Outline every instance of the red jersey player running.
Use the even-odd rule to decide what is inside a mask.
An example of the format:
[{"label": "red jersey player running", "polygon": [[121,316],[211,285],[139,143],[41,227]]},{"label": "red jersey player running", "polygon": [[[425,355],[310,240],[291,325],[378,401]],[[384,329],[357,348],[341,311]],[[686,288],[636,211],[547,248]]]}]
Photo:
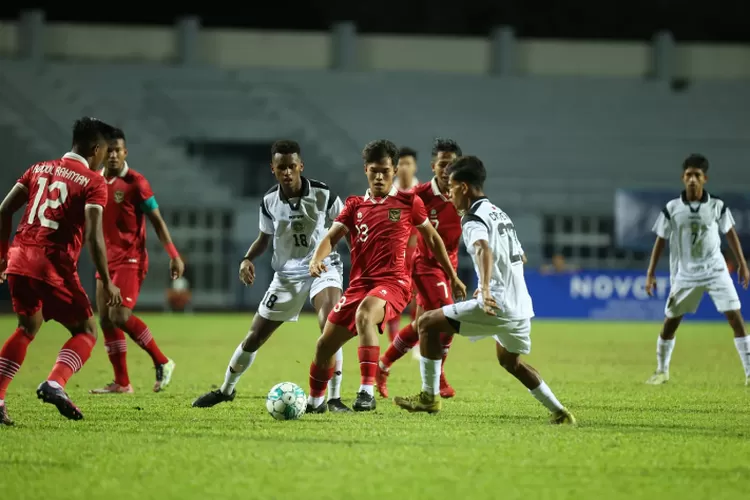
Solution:
[{"label": "red jersey player running", "polygon": [[[432,169],[435,176],[431,181],[417,186],[413,191],[423,201],[431,223],[442,239],[454,269],[458,266],[458,251],[461,234],[461,219],[449,197],[449,183],[446,171],[449,164],[462,154],[461,149],[455,141],[448,139],[435,139],[432,151]],[[453,303],[449,287],[450,280],[424,242],[420,237],[412,270],[412,279],[417,292],[417,318],[425,311],[434,310]],[[388,398],[387,379],[391,365],[403,356],[420,341],[415,320],[399,332],[380,359],[377,377],[377,389],[382,397]],[[444,399],[455,396],[455,391],[448,383],[442,370],[454,336],[450,334],[441,334],[441,342],[443,351],[440,381],[440,394]]]},{"label": "red jersey player running", "polygon": [[[78,277],[77,264],[83,240],[87,242],[96,268],[102,277],[102,295],[108,305],[115,306],[121,302],[120,292],[109,277],[102,226],[102,211],[107,202],[107,192],[104,180],[96,171],[107,155],[107,140],[112,133],[112,127],[92,118],[83,118],[74,123],[72,150],[60,159],[38,163],[25,172],[0,205],[0,281],[8,280],[13,307],[18,317],[18,327],[5,343],[0,351],[0,424],[12,425],[4,400],[9,384],[22,365],[28,348],[44,321],[52,319],[64,325],[72,335],[59,352],[56,363],[46,380],[38,386],[37,395],[43,402],[55,405],[60,413],[68,419],[79,420],[84,416],[69,398],[64,389],[72,374],[80,370],[90,356],[96,340],[96,325],[90,303]],[[28,203],[12,245],[9,250],[9,240],[13,214]]]},{"label": "red jersey player running", "polygon": [[359,336],[359,353],[361,385],[353,406],[354,411],[375,410],[374,387],[380,349],[378,335],[387,321],[404,309],[410,298],[410,278],[405,265],[405,253],[412,226],[418,228],[426,246],[434,255],[449,278],[451,289],[456,296],[464,298],[465,286],[458,278],[438,233],[429,222],[422,200],[413,194],[397,190],[393,184],[398,149],[391,141],[379,140],[368,143],[363,151],[364,166],[370,188],[364,196],[350,196],[324,239],[318,245],[309,265],[311,276],[318,276],[327,270],[323,262],[341,238],[350,232],[351,246],[350,285],[338,303],[330,313],[310,368],[310,393],[307,412],[322,413],[327,409],[324,403],[326,387],[334,372],[333,356],[352,336]]},{"label": "red jersey player running", "polygon": [[109,145],[107,163],[104,174],[108,191],[108,202],[104,211],[104,233],[111,276],[114,283],[122,292],[122,305],[107,308],[101,275],[97,275],[97,307],[108,356],[114,370],[114,381],[102,388],[91,390],[92,394],[121,393],[133,393],[129,378],[126,357],[127,346],[124,331],[143,349],[151,356],[156,369],[156,380],[152,391],[159,392],[170,383],[175,363],[164,355],[157,345],[147,325],[133,313],[143,281],[148,269],[148,257],[146,249],[146,216],[150,220],[159,239],[170,257],[171,279],[179,279],[184,271],[184,265],[172,241],[149,183],[143,175],[130,168],[126,161],[127,153],[125,133],[117,128]]}]

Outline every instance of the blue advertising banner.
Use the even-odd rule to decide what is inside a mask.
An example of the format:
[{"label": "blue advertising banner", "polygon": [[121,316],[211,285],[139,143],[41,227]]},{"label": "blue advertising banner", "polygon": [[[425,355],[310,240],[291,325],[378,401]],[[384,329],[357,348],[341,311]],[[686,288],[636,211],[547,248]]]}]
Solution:
[{"label": "blue advertising banner", "polygon": [[[550,274],[541,274],[536,271],[526,270],[525,276],[537,318],[614,320],[625,321],[662,321],[664,317],[664,307],[669,294],[669,273],[657,273],[657,285],[654,297],[649,297],[645,290],[646,274],[630,271],[584,271],[572,273]],[[717,312],[710,298],[705,295],[697,312],[692,318],[705,321],[723,320],[724,316]],[[736,284],[741,301],[745,304],[749,293]]]},{"label": "blue advertising banner", "polygon": [[[655,235],[651,231],[654,223],[659,213],[665,206],[668,201],[679,196],[680,191],[659,191],[624,189],[617,189],[615,196],[615,237],[616,245],[620,248],[641,251],[650,251],[654,243]],[[750,194],[730,193],[716,193],[727,205],[731,211],[736,223],[735,227],[746,252],[750,247]]]}]

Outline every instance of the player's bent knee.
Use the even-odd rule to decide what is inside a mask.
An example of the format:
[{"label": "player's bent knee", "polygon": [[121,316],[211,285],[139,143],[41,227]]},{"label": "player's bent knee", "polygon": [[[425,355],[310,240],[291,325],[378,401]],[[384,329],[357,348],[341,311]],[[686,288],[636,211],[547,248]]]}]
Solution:
[{"label": "player's bent knee", "polygon": [[510,373],[515,373],[520,366],[520,359],[519,355],[515,354],[504,351],[498,355],[498,360],[500,364],[504,369]]},{"label": "player's bent knee", "polygon": [[43,320],[40,313],[31,316],[19,315],[17,316],[18,321],[17,324],[19,328],[24,330],[27,336],[33,337],[37,334],[41,327]]},{"label": "player's bent knee", "polygon": [[427,335],[432,332],[441,333],[436,331],[435,326],[442,322],[442,312],[439,310],[425,311],[417,320],[418,333],[421,336]]},{"label": "player's bent knee", "polygon": [[359,332],[364,328],[375,323],[376,321],[375,317],[377,313],[382,313],[382,306],[375,300],[367,300],[371,298],[369,296],[360,304],[355,314],[355,321]]},{"label": "player's bent knee", "polygon": [[85,334],[91,335],[96,341],[98,333],[97,328],[97,322],[93,316],[79,323],[69,324],[64,325],[69,331],[72,335]]},{"label": "player's bent knee", "polygon": [[120,306],[122,307],[114,307],[109,309],[109,318],[112,323],[119,328],[123,328],[132,315],[132,310],[128,308]]}]

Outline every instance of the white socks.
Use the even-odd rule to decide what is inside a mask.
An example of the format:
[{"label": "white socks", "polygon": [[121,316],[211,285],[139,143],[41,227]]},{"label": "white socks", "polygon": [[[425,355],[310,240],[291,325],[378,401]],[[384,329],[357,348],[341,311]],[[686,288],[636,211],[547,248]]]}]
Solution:
[{"label": "white socks", "polygon": [[335,369],[333,377],[329,382],[328,395],[328,399],[341,399],[342,368],[343,364],[343,348],[340,348],[335,355]]},{"label": "white socks", "polygon": [[657,347],[656,351],[657,355],[657,372],[661,373],[664,372],[669,372],[671,358],[675,343],[675,339],[663,340],[660,335],[657,339]]},{"label": "white socks", "polygon": [[423,357],[420,360],[420,370],[422,381],[422,391],[428,394],[437,395],[439,391],[441,369],[442,359],[434,360]]},{"label": "white socks", "polygon": [[735,337],[734,339],[735,345],[741,360],[744,370],[746,378],[750,378],[750,336],[745,336],[743,337]]},{"label": "white socks", "polygon": [[231,395],[235,387],[242,375],[253,363],[256,356],[256,352],[247,352],[242,349],[242,344],[240,344],[235,351],[229,363],[225,376],[225,380],[221,387],[221,392],[226,395]]},{"label": "white socks", "polygon": [[533,397],[543,405],[551,412],[555,412],[563,409],[562,404],[557,399],[545,382],[543,380],[538,387],[529,391]]}]

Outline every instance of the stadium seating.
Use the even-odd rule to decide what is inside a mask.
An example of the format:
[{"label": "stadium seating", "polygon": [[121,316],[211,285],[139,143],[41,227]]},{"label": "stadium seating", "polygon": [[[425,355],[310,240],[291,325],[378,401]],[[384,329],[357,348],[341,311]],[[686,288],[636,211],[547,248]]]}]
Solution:
[{"label": "stadium seating", "polygon": [[75,118],[84,115],[99,117],[127,130],[129,147],[137,152],[134,158],[138,169],[147,172],[152,183],[158,187],[165,201],[203,200],[208,203],[221,203],[231,199],[230,188],[217,182],[216,173],[202,168],[199,162],[189,156],[183,147],[170,142],[175,136],[171,123],[179,123],[179,118],[157,114],[147,108],[146,96],[148,70],[128,72],[126,68],[118,68],[89,64],[54,64],[36,65],[28,63],[2,61],[2,67],[5,86],[12,89],[19,98],[16,105],[26,119],[16,123],[21,134],[55,145],[47,148],[42,158],[59,156],[70,140],[68,129]]},{"label": "stadium seating", "polygon": [[51,121],[65,128],[72,117],[84,113],[111,117],[129,131],[131,147],[139,152],[139,167],[161,185],[168,185],[179,174],[178,194],[199,190],[204,199],[225,199],[229,194],[214,172],[204,168],[171,141],[181,137],[229,140],[270,140],[281,135],[301,138],[308,163],[332,170],[319,175],[344,189],[357,190],[362,186],[359,151],[369,139],[384,137],[415,147],[426,157],[433,136],[449,136],[458,139],[466,152],[482,156],[492,172],[489,187],[503,205],[550,212],[564,207],[569,213],[612,213],[612,194],[617,187],[677,187],[680,161],[691,152],[704,152],[713,163],[712,190],[726,190],[750,184],[750,145],[746,140],[750,125],[742,103],[750,102],[749,91],[739,82],[700,82],[678,94],[657,83],[636,80],[560,78],[540,79],[501,79],[442,74],[345,73],[281,70],[224,71],[219,69],[137,65],[47,64],[43,66],[2,62],[6,80],[50,117],[23,121],[28,128],[41,132]]}]

